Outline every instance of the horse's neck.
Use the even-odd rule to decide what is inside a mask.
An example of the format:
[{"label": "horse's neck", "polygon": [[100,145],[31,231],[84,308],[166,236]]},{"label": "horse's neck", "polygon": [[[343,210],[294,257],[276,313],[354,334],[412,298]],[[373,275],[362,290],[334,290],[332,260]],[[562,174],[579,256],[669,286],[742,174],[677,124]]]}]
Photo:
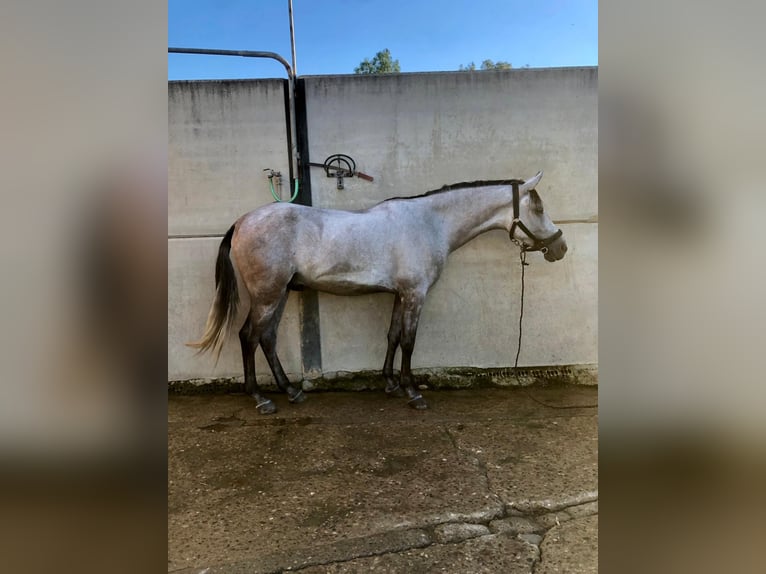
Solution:
[{"label": "horse's neck", "polygon": [[506,228],[509,212],[512,208],[512,197],[507,186],[488,186],[483,187],[456,189],[427,197],[432,200],[433,209],[448,238],[449,250],[453,251],[479,235],[490,230]]}]

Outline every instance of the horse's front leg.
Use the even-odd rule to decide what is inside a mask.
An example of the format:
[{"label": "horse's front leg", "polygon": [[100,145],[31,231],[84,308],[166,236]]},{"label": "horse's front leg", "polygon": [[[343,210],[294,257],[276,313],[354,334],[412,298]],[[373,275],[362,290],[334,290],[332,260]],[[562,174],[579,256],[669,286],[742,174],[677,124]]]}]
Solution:
[{"label": "horse's front leg", "polygon": [[383,368],[383,375],[386,381],[385,391],[389,396],[396,397],[404,397],[405,393],[398,381],[394,379],[394,372],[393,367],[395,355],[401,339],[402,329],[402,303],[400,295],[396,294],[393,309],[390,327],[387,338],[388,344],[386,356]]},{"label": "horse's front leg", "polygon": [[402,320],[401,339],[400,343],[402,351],[401,376],[401,385],[404,389],[408,398],[409,406],[419,410],[427,408],[427,404],[415,386],[411,370],[411,359],[414,348],[415,341],[419,318],[425,298],[425,293],[415,293],[402,297]]}]

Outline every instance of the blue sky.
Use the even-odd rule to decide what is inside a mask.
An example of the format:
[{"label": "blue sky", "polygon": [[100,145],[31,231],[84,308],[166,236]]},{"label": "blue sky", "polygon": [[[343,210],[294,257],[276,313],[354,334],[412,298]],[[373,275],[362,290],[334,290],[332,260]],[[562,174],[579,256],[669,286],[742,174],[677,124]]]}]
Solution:
[{"label": "blue sky", "polygon": [[[598,3],[594,0],[409,0],[293,0],[298,75],[335,74],[351,73],[362,60],[385,48],[400,62],[402,72],[457,70],[461,64],[480,63],[485,59],[509,61],[515,67],[542,67],[598,65]],[[168,0],[168,46],[183,47],[274,51],[291,61],[287,0]],[[170,54],[168,58],[168,79],[243,78],[286,77],[283,67],[275,61],[225,57]]]}]

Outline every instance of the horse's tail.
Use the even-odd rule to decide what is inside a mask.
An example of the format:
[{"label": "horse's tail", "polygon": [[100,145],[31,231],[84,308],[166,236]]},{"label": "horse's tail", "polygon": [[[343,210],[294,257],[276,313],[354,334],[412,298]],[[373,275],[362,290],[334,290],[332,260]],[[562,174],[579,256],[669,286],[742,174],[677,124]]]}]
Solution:
[{"label": "horse's tail", "polygon": [[230,257],[231,242],[235,227],[233,224],[225,235],[220,245],[215,270],[216,293],[208,315],[204,333],[200,341],[185,344],[198,349],[198,354],[213,349],[217,363],[225,340],[231,328],[237,313],[239,299],[236,275]]}]

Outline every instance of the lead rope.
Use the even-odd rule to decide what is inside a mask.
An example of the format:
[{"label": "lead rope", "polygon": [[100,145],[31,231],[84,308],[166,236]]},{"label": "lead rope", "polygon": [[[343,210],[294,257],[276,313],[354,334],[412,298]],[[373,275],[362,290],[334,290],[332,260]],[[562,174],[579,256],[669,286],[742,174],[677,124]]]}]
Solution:
[{"label": "lead rope", "polygon": [[518,375],[518,363],[520,354],[522,337],[522,326],[524,307],[525,277],[525,268],[528,264],[526,261],[526,250],[521,246],[519,254],[521,266],[521,284],[520,309],[518,327],[518,338],[517,349],[514,366],[514,374],[519,385],[521,385]]},{"label": "lead rope", "polygon": [[529,265],[526,261],[526,251],[522,245],[519,245],[520,249],[521,277],[520,309],[518,327],[518,340],[517,349],[514,366],[514,375],[521,391],[531,400],[545,407],[555,409],[569,409],[592,408],[597,408],[598,404],[576,405],[565,405],[567,406],[554,405],[541,401],[528,392],[519,379],[518,363],[521,349],[523,316],[524,310],[525,276],[525,267]]}]

